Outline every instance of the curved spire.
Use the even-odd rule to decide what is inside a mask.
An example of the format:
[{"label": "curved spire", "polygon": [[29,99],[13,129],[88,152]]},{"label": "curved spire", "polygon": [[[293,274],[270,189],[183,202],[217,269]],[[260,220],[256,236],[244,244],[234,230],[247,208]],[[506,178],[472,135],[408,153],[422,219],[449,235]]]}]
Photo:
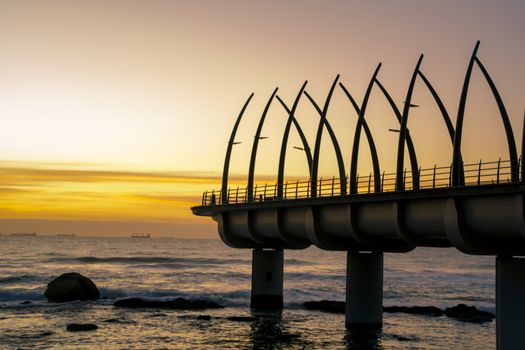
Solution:
[{"label": "curved spire", "polygon": [[227,202],[227,195],[228,181],[229,167],[232,150],[233,146],[235,143],[235,138],[237,130],[243,115],[254,94],[253,92],[248,98],[242,108],[237,118],[234,126],[229,140],[224,163],[222,180],[221,195],[223,204]]},{"label": "curved spire", "polygon": [[477,41],[468,65],[459,104],[455,130],[453,151],[452,168],[452,186],[459,186],[464,185],[464,179],[461,178],[462,170],[463,166],[460,153],[461,149],[462,132],[464,115],[468,91],[471,75],[477,52],[480,42]]},{"label": "curved spire", "polygon": [[419,69],[418,73],[429,90],[439,108],[442,115],[447,128],[447,130],[451,139],[452,143],[454,142],[454,133],[455,135],[454,127],[451,120],[449,115],[441,99],[434,88],[430,82],[423,73]]},{"label": "curved spire", "polygon": [[[403,174],[404,170],[404,149],[407,132],[407,126],[410,108],[411,108],[411,101],[414,87],[420,66],[424,56],[421,54],[414,70],[406,96],[400,128],[398,143],[397,165],[396,178],[396,190],[404,190],[404,178]],[[417,173],[417,177],[413,175],[413,189],[419,189],[419,169],[416,169]]]},{"label": "curved spire", "polygon": [[[415,148],[410,134],[409,129],[407,129],[406,140],[407,149],[409,154],[410,162],[411,166],[412,178],[413,183],[418,182],[414,180],[418,175],[419,168],[418,165],[417,157],[415,152]],[[399,124],[401,124],[402,117],[401,113],[399,109],[386,89],[377,78],[375,82],[378,86],[389,103],[397,119]]]},{"label": "curved spire", "polygon": [[346,175],[344,169],[344,163],[342,157],[341,151],[332,129],[326,118],[329,106],[335,87],[336,86],[340,76],[337,75],[329,91],[322,111],[319,107],[306,91],[304,92],[320,115],[320,119],[315,142],[312,167],[310,178],[311,184],[311,197],[317,197],[317,184],[318,170],[320,154],[320,150],[323,127],[326,126],[333,142],[337,157],[341,184],[341,195],[346,195]]},{"label": "curved spire", "polygon": [[504,104],[495,84],[487,71],[484,66],[481,62],[478,57],[475,57],[475,61],[482,72],[492,92],[498,106],[499,111],[501,116],[504,127],[506,133],[508,146],[511,170],[511,178],[513,182],[519,181],[518,157],[516,144],[511,124]]},{"label": "curved spire", "polygon": [[255,164],[257,152],[258,145],[262,129],[267,113],[272,102],[278,90],[276,87],[266,105],[262,115],[259,121],[258,127],[254,138],[251,155],[248,175],[247,194],[248,203],[253,199],[253,188],[254,178]]},{"label": "curved spire", "polygon": [[[367,122],[363,117],[363,126],[368,143],[370,149],[373,167],[374,179],[374,192],[381,192],[381,179],[379,161],[377,151],[373,137]],[[339,84],[345,94],[350,101],[358,115],[360,114],[360,108],[354,98],[342,83]]]},{"label": "curved spire", "polygon": [[357,177],[357,167],[359,147],[361,129],[364,121],[364,117],[369,98],[375,81],[381,67],[381,63],[379,63],[370,81],[366,92],[364,96],[356,126],[353,144],[351,160],[350,179],[350,194],[357,194],[358,190]]},{"label": "curved spire", "polygon": [[522,145],[521,152],[521,182],[525,182],[525,166],[524,162],[525,156],[525,112],[524,110],[524,115],[522,131],[522,142],[521,147]]},{"label": "curved spire", "polygon": [[284,171],[287,146],[289,134],[292,123],[294,124],[303,144],[303,148],[305,152],[307,159],[309,170],[311,173],[312,163],[312,159],[310,150],[305,136],[294,115],[300,99],[307,84],[305,80],[297,95],[291,110],[286,105],[282,99],[278,96],[275,96],[289,115],[285,128],[282,141],[279,162],[277,182],[277,197],[282,199],[283,193]]}]

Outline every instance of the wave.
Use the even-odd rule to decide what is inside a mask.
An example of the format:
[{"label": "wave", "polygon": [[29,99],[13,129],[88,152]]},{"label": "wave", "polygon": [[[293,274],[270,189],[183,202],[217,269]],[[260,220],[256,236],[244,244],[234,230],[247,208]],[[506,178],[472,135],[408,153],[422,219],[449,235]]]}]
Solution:
[{"label": "wave", "polygon": [[53,259],[48,260],[51,262],[78,263],[101,264],[167,264],[187,264],[212,265],[235,264],[251,264],[251,261],[242,259],[229,259],[207,258],[180,258],[162,257],[140,256],[128,257],[130,256],[116,257],[107,257],[85,256],[83,257],[73,257]]},{"label": "wave", "polygon": [[40,276],[30,275],[20,275],[18,276],[12,276],[0,277],[0,284],[9,284],[21,282],[25,282],[34,281],[40,279]]}]

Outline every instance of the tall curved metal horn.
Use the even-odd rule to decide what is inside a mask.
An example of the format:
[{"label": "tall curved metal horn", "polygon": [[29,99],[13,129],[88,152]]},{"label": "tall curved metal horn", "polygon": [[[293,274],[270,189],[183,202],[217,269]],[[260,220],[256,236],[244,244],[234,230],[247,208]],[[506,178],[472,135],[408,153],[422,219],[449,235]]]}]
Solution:
[{"label": "tall curved metal horn", "polygon": [[[398,143],[397,165],[396,178],[396,190],[404,190],[404,159],[405,143],[407,131],[407,126],[413,91],[416,80],[421,63],[424,56],[421,54],[414,70],[406,96],[400,128]],[[417,176],[413,176],[413,189],[419,189],[419,169],[417,169]]]},{"label": "tall curved metal horn", "polygon": [[[373,137],[367,122],[363,117],[363,126],[368,143],[370,149],[373,167],[374,179],[374,192],[381,192],[381,179],[379,161],[377,151]],[[350,101],[358,115],[360,114],[360,108],[354,98],[342,83],[339,84],[345,94]]]},{"label": "tall curved metal horn", "polygon": [[[434,88],[430,82],[426,77],[420,69],[418,73],[427,87],[434,99],[439,108],[447,128],[451,140],[452,146],[454,143],[454,137],[455,133],[453,124],[447,111],[441,99]],[[464,173],[462,167],[460,170],[461,173],[460,176],[462,182],[464,183]],[[460,155],[460,159],[462,159],[461,154]]]},{"label": "tall curved metal horn", "polygon": [[[410,162],[411,166],[412,178],[413,183],[418,182],[415,179],[418,175],[419,168],[418,165],[417,157],[415,152],[415,148],[410,134],[409,129],[407,129],[406,140],[407,149],[409,154]],[[375,82],[378,86],[389,103],[397,119],[399,124],[401,124],[402,117],[401,113],[399,109],[386,89],[378,79],[376,79]]]},{"label": "tall curved metal horn", "polygon": [[423,73],[419,69],[418,73],[432,95],[442,115],[447,128],[447,130],[451,139],[452,143],[454,142],[454,127],[451,120],[449,115],[441,99],[434,88],[430,82]]},{"label": "tall curved metal horn", "polygon": [[375,81],[381,67],[381,63],[379,63],[370,81],[362,102],[357,123],[356,125],[352,151],[351,161],[350,178],[350,194],[357,194],[358,190],[357,177],[357,167],[359,147],[361,130],[364,122],[364,117],[369,98]]},{"label": "tall curved metal horn", "polygon": [[460,154],[461,150],[462,132],[465,108],[469,85],[477,51],[479,47],[480,41],[477,41],[468,65],[460,99],[455,130],[453,151],[452,166],[452,186],[460,186],[464,185],[464,181],[461,177],[463,166]]},{"label": "tall curved metal horn", "polygon": [[227,198],[228,178],[230,161],[232,150],[234,143],[237,130],[243,115],[254,94],[253,92],[248,98],[242,108],[237,118],[230,137],[226,153],[223,171],[221,192],[222,204],[227,203],[228,199]]},{"label": "tall curved metal horn", "polygon": [[312,159],[310,150],[305,136],[294,115],[300,99],[307,84],[306,80],[298,92],[291,111],[286,105],[282,99],[278,96],[275,96],[289,115],[285,128],[282,141],[279,162],[277,182],[277,194],[278,198],[282,198],[283,194],[284,173],[286,153],[289,134],[292,123],[294,124],[300,136],[307,159],[309,170],[311,173]]},{"label": "tall curved metal horn", "polygon": [[339,145],[334,133],[326,117],[332,96],[340,76],[337,75],[328,93],[323,109],[321,110],[310,95],[306,91],[304,92],[319,114],[320,118],[315,142],[312,167],[310,178],[311,184],[310,188],[311,192],[311,197],[317,197],[317,182],[321,142],[323,127],[326,126],[333,143],[335,150],[338,163],[341,188],[341,195],[346,195],[346,176],[344,168],[344,163]]},{"label": "tall curved metal horn", "polygon": [[482,72],[487,82],[488,83],[496,101],[502,120],[505,130],[507,138],[509,153],[510,160],[511,164],[511,178],[513,182],[519,181],[519,170],[517,150],[516,144],[511,124],[504,104],[495,84],[490,76],[488,72],[477,56],[476,55],[475,61]]},{"label": "tall curved metal horn", "polygon": [[267,113],[272,102],[278,90],[276,87],[266,105],[262,115],[259,121],[258,127],[254,139],[251,155],[248,176],[247,193],[248,201],[253,200],[253,188],[254,178],[255,164],[257,152],[258,145],[262,129]]},{"label": "tall curved metal horn", "polygon": [[524,162],[525,156],[525,110],[524,112],[524,118],[523,122],[522,135],[521,162],[521,181],[524,182],[525,182],[525,166]]}]

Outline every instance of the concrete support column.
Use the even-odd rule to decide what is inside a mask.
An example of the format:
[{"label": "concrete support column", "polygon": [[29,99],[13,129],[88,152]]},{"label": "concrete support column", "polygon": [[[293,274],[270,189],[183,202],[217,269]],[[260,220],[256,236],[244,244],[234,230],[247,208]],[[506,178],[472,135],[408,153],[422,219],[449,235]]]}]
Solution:
[{"label": "concrete support column", "polygon": [[251,303],[250,307],[253,309],[267,310],[272,309],[283,309],[283,250],[270,250],[254,249],[252,256],[252,280]]},{"label": "concrete support column", "polygon": [[525,258],[504,257],[498,256],[496,259],[496,339],[498,350],[507,350],[523,348],[523,331],[525,328]]},{"label": "concrete support column", "polygon": [[382,327],[383,315],[383,253],[360,253],[347,252],[347,274],[346,297],[346,320],[345,324],[347,329],[360,327],[375,328]]}]

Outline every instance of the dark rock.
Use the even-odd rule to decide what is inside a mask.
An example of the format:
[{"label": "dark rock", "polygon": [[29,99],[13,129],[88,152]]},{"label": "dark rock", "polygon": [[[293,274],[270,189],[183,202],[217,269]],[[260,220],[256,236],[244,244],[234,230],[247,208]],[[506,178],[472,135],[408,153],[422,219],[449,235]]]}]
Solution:
[{"label": "dark rock", "polygon": [[322,301],[312,301],[306,302],[302,305],[309,310],[314,310],[327,312],[339,314],[345,314],[345,302],[341,301],[320,300]]},{"label": "dark rock", "polygon": [[207,309],[211,308],[213,309],[222,308],[224,307],[215,302],[202,300],[190,300],[179,297],[173,300],[169,300],[165,301],[161,300],[153,300],[138,298],[130,298],[117,300],[113,305],[116,307],[135,308],[160,308],[169,309],[190,310]]},{"label": "dark rock", "polygon": [[383,307],[383,312],[394,313],[403,313],[420,315],[431,316],[442,316],[445,312],[439,308],[432,306],[414,306],[410,307],[404,306],[390,306],[388,307]]},{"label": "dark rock", "polygon": [[31,301],[22,301],[24,302],[20,302],[19,305],[27,305],[32,304]]},{"label": "dark rock", "polygon": [[489,312],[479,310],[473,306],[468,306],[464,304],[457,304],[459,305],[449,308],[445,308],[445,315],[463,322],[478,323],[491,322],[495,317],[495,315]]},{"label": "dark rock", "polygon": [[94,324],[68,324],[66,328],[66,330],[71,332],[88,331],[94,330],[98,329],[98,326]]},{"label": "dark rock", "polygon": [[77,300],[98,300],[100,297],[100,292],[94,283],[88,278],[77,273],[67,273],[60,276],[49,283],[44,294],[49,302],[65,302]]},{"label": "dark rock", "polygon": [[209,315],[198,315],[197,318],[197,320],[204,320],[208,321],[211,320],[211,316]]},{"label": "dark rock", "polygon": [[228,319],[226,320],[241,322],[251,322],[255,320],[253,317],[249,316],[231,316],[226,318]]}]

